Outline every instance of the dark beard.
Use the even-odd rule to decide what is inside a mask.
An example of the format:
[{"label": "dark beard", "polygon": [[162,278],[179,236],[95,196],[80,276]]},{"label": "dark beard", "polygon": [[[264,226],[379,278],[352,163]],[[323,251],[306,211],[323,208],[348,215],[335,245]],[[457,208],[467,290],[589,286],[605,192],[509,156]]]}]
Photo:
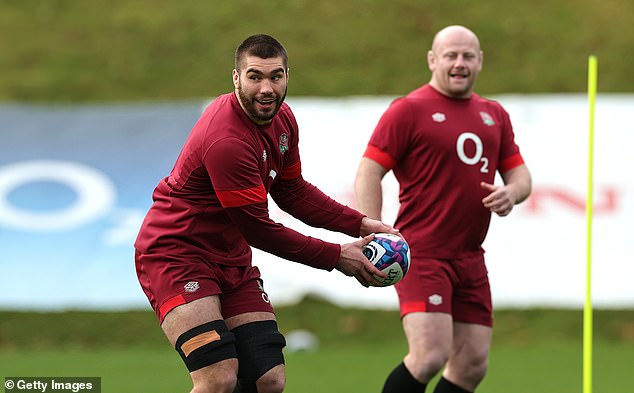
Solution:
[{"label": "dark beard", "polygon": [[244,93],[240,85],[237,90],[240,101],[250,118],[256,122],[262,122],[262,123],[270,121],[276,114],[284,101],[286,96],[286,89],[284,92],[283,96],[277,98],[275,102],[275,106],[271,112],[267,113],[259,113],[255,108],[255,98],[249,99]]}]

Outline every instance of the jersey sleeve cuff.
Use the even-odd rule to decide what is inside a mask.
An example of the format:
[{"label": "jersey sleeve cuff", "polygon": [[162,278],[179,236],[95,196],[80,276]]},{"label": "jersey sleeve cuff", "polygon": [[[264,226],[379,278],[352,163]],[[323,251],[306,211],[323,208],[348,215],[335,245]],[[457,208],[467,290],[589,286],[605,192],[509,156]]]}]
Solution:
[{"label": "jersey sleeve cuff", "polygon": [[339,259],[341,250],[340,245],[319,240],[311,237],[308,249],[312,249],[309,253],[311,256],[304,264],[311,267],[324,270],[331,271],[334,269]]},{"label": "jersey sleeve cuff", "polygon": [[395,166],[396,162],[390,155],[377,147],[372,145],[368,145],[365,152],[363,156],[371,159],[377,162],[387,170],[391,169]]},{"label": "jersey sleeve cuff", "polygon": [[516,153],[516,154],[502,160],[499,164],[499,173],[503,173],[514,168],[523,164],[524,164],[524,162],[523,158],[520,153]]}]

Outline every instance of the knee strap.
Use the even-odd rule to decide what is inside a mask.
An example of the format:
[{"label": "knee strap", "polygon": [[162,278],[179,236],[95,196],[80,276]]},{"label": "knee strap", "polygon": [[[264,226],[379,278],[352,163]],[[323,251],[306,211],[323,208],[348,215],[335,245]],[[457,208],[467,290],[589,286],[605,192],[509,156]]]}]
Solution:
[{"label": "knee strap", "polygon": [[235,341],[235,337],[233,333],[229,331],[223,320],[216,320],[196,327],[180,335],[176,341],[175,348],[185,363],[190,372],[197,370],[201,368],[229,358],[237,358],[237,353],[234,345]]},{"label": "knee strap", "polygon": [[284,364],[284,357],[281,349],[286,345],[285,337],[278,330],[277,323],[272,320],[266,320],[245,324],[231,330],[235,334],[236,342],[235,346],[237,350],[239,361],[239,371],[238,375],[241,381],[244,385],[253,384],[264,374],[271,369],[279,364]]}]

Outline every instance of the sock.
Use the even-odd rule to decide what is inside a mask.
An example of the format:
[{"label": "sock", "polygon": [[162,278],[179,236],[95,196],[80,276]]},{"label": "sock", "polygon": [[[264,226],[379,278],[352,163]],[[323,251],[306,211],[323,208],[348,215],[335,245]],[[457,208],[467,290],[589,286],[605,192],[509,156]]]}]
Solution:
[{"label": "sock", "polygon": [[424,393],[426,388],[426,384],[423,384],[416,380],[407,369],[403,363],[400,363],[391,373],[386,380],[383,388],[382,393]]},{"label": "sock", "polygon": [[443,377],[441,377],[434,390],[434,393],[472,393],[454,384]]}]

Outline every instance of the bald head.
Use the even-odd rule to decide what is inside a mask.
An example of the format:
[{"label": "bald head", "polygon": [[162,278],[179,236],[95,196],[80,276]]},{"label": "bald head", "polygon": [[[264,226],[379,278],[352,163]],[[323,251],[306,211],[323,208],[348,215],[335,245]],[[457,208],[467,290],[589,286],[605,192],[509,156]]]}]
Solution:
[{"label": "bald head", "polygon": [[457,25],[453,25],[444,28],[437,33],[434,38],[432,44],[432,51],[436,51],[440,48],[455,42],[468,43],[474,47],[479,53],[480,49],[480,44],[478,38],[474,32],[463,26]]},{"label": "bald head", "polygon": [[427,57],[429,69],[432,73],[430,84],[437,90],[446,96],[463,99],[471,96],[476,78],[482,67],[483,56],[478,39],[474,32],[463,26],[453,25],[442,29],[435,36]]}]

